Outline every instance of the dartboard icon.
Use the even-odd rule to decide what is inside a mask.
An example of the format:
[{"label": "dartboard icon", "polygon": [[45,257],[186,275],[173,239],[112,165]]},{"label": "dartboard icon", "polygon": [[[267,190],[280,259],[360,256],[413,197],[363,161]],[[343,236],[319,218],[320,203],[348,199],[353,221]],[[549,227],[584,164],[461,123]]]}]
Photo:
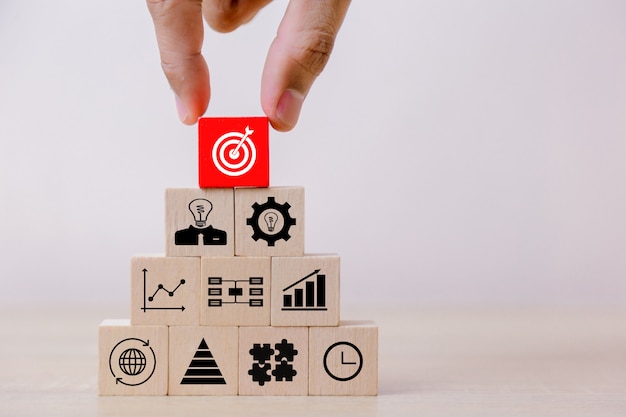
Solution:
[{"label": "dartboard icon", "polygon": [[244,133],[236,132],[228,132],[219,137],[212,147],[212,159],[215,166],[221,173],[231,177],[237,177],[246,174],[254,166],[257,157],[256,148],[251,138],[251,134],[255,131],[246,126]]}]

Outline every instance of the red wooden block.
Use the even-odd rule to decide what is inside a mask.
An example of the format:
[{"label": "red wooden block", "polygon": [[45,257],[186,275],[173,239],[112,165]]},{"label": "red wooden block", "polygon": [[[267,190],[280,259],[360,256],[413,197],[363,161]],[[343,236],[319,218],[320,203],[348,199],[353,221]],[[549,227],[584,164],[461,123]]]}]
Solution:
[{"label": "red wooden block", "polygon": [[269,126],[267,117],[226,117],[212,118],[204,117],[199,119],[198,125],[199,133],[199,188],[227,188],[243,186],[258,187],[269,187]]}]

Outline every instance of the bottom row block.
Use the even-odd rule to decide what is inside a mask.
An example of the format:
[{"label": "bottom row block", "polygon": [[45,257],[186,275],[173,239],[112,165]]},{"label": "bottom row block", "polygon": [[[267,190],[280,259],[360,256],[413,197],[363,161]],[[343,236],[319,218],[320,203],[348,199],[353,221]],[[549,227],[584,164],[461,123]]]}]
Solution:
[{"label": "bottom row block", "polygon": [[360,321],[342,322],[339,327],[294,327],[130,326],[129,320],[105,320],[99,328],[99,395],[376,395],[378,382],[378,329],[373,323]]}]

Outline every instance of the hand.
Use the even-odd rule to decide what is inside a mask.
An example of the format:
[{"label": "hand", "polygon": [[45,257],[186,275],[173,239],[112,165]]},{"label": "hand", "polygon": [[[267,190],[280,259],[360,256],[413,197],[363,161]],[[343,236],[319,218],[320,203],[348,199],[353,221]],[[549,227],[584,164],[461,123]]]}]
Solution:
[{"label": "hand", "polygon": [[[296,124],[304,101],[314,81],[324,68],[332,50],[336,36],[346,14],[350,0],[291,0],[268,52],[262,77],[261,90],[261,104],[273,127],[281,132],[291,130]],[[179,117],[184,124],[193,124],[206,110],[210,97],[209,71],[201,52],[204,34],[202,16],[215,31],[228,32],[251,20],[261,8],[268,4],[269,0],[158,0],[146,0],[154,22],[163,70],[175,95]]]}]

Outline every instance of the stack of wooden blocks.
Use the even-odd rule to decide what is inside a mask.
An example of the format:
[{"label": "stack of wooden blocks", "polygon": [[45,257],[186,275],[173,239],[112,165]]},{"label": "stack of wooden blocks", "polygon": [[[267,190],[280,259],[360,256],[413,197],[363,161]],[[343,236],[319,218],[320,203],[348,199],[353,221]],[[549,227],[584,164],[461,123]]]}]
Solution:
[{"label": "stack of wooden blocks", "polygon": [[304,254],[304,187],[269,187],[268,120],[262,117],[242,118],[202,118],[199,122],[199,188],[166,189],[165,194],[166,255],[133,257],[131,261],[131,301],[130,320],[104,320],[99,328],[99,395],[376,395],[378,379],[378,328],[370,321],[340,321],[339,295],[340,285],[340,257],[333,254]]}]

